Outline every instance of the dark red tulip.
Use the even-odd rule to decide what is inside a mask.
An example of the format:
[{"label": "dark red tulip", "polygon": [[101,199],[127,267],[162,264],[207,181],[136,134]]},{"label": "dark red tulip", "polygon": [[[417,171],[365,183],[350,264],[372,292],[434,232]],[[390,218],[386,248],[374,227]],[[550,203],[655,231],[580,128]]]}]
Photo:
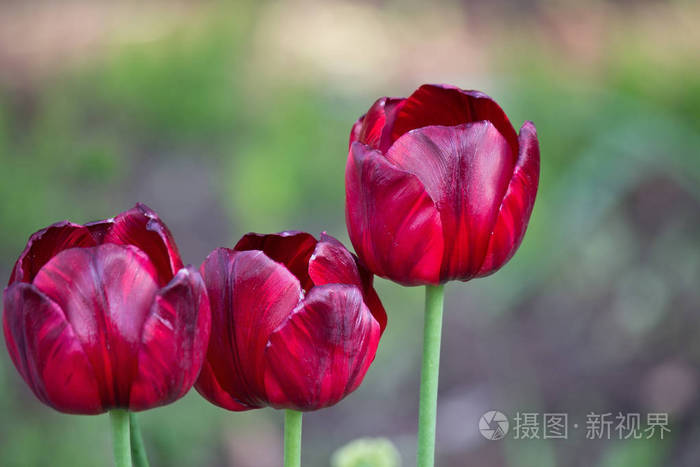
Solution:
[{"label": "dark red tulip", "polygon": [[212,330],[207,357],[195,388],[209,401],[226,409],[238,411],[268,406],[305,411],[315,410],[335,404],[359,386],[375,355],[381,333],[386,325],[386,314],[372,285],[372,277],[335,238],[322,234],[320,242],[308,233],[285,232],[271,235],[248,234],[232,249],[220,248],[210,254],[200,268],[211,301]]},{"label": "dark red tulip", "polygon": [[209,304],[200,274],[190,266],[184,268],[171,234],[154,211],[140,204],[114,218],[83,225],[62,221],[33,234],[15,266],[4,294],[3,327],[8,350],[19,373],[41,401],[61,412],[96,415],[116,407],[137,411],[170,403],[185,395],[197,378],[205,355],[210,329]]},{"label": "dark red tulip", "polygon": [[346,220],[351,241],[358,255],[372,272],[405,285],[437,284],[456,279],[463,281],[492,274],[511,258],[522,241],[536,196],[539,176],[539,148],[535,126],[526,121],[517,135],[502,109],[485,94],[442,85],[424,85],[406,99],[381,98],[356,122],[351,131],[349,156],[346,169]]}]

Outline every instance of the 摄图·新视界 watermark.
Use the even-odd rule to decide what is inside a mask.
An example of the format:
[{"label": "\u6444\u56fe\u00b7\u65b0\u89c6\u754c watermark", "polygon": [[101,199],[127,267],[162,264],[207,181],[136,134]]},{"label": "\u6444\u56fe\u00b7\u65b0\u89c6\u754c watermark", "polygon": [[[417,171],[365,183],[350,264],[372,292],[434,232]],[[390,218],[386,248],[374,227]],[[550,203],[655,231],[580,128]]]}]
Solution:
[{"label": "\u6444\u56fe\u00b7\u65b0\u89c6\u754c watermark", "polygon": [[480,433],[488,440],[501,440],[510,434],[512,439],[521,440],[558,439],[565,440],[577,433],[589,440],[596,440],[663,439],[666,434],[670,433],[668,413],[635,413],[611,412],[601,413],[589,412],[581,423],[576,422],[570,423],[569,413],[559,413],[518,412],[511,419],[502,412],[494,410],[485,413],[479,418],[478,426]]}]

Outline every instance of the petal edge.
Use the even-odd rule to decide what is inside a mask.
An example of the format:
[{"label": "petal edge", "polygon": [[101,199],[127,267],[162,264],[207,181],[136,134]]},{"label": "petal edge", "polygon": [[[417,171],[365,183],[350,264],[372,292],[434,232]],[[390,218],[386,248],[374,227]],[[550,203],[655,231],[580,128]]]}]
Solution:
[{"label": "petal edge", "polygon": [[526,121],[521,128],[519,136],[519,155],[511,180],[499,210],[499,214],[494,225],[485,258],[479,270],[478,277],[483,277],[493,273],[506,263],[515,254],[523,239],[533,209],[539,183],[540,163],[540,154],[536,128],[532,122]]}]

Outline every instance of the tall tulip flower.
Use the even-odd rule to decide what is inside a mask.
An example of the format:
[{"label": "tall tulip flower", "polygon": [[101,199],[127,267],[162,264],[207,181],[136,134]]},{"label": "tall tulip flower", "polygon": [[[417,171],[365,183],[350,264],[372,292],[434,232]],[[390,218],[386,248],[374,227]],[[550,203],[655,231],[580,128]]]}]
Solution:
[{"label": "tall tulip flower", "polygon": [[465,281],[494,273],[511,258],[521,243],[533,208],[539,180],[539,146],[534,125],[527,121],[517,134],[502,109],[486,94],[443,85],[424,85],[407,98],[380,98],[352,127],[346,173],[346,220],[351,241],[358,255],[373,273],[405,285],[427,285],[423,369],[419,423],[419,466],[433,465],[437,375],[442,316],[443,284],[451,280]]},{"label": "tall tulip flower", "polygon": [[80,225],[65,221],[54,224],[33,234],[16,263],[4,294],[3,326],[7,346],[15,367],[39,400],[58,411],[75,414],[97,414],[110,411],[115,429],[115,454],[120,465],[129,465],[129,411],[139,411],[171,403],[185,395],[198,377],[206,351],[210,330],[210,310],[205,288],[199,273],[190,266],[184,267],[170,232],[154,211],[138,203],[134,208],[111,219]]},{"label": "tall tulip flower", "polygon": [[205,363],[195,388],[209,401],[228,410],[239,411],[269,406],[286,410],[285,445],[285,465],[298,465],[301,427],[301,413],[334,405],[359,386],[375,356],[380,336],[386,324],[386,315],[372,284],[372,276],[340,242],[325,233],[318,242],[310,233],[284,232],[270,235],[249,234],[243,237],[233,249],[219,248],[209,255],[200,268],[211,302],[212,316],[212,332]]}]

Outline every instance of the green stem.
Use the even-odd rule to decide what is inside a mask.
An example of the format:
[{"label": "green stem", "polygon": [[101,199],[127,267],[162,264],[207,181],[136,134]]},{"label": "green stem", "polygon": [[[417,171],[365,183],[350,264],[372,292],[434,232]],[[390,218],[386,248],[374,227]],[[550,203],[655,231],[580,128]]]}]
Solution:
[{"label": "green stem", "polygon": [[435,460],[435,442],[440,352],[442,327],[444,294],[444,285],[433,286],[427,285],[426,290],[424,323],[423,352],[420,391],[417,463],[417,467],[433,467]]},{"label": "green stem", "polygon": [[135,412],[130,412],[129,415],[130,422],[131,444],[131,456],[135,467],[149,467],[148,460],[139,425],[136,416]]},{"label": "green stem", "polygon": [[113,446],[115,463],[116,467],[132,467],[130,445],[129,415],[127,411],[123,409],[113,409],[110,413],[113,437]]},{"label": "green stem", "polygon": [[284,442],[284,467],[301,467],[301,445],[302,423],[302,413],[294,410],[285,410],[285,417]]}]

